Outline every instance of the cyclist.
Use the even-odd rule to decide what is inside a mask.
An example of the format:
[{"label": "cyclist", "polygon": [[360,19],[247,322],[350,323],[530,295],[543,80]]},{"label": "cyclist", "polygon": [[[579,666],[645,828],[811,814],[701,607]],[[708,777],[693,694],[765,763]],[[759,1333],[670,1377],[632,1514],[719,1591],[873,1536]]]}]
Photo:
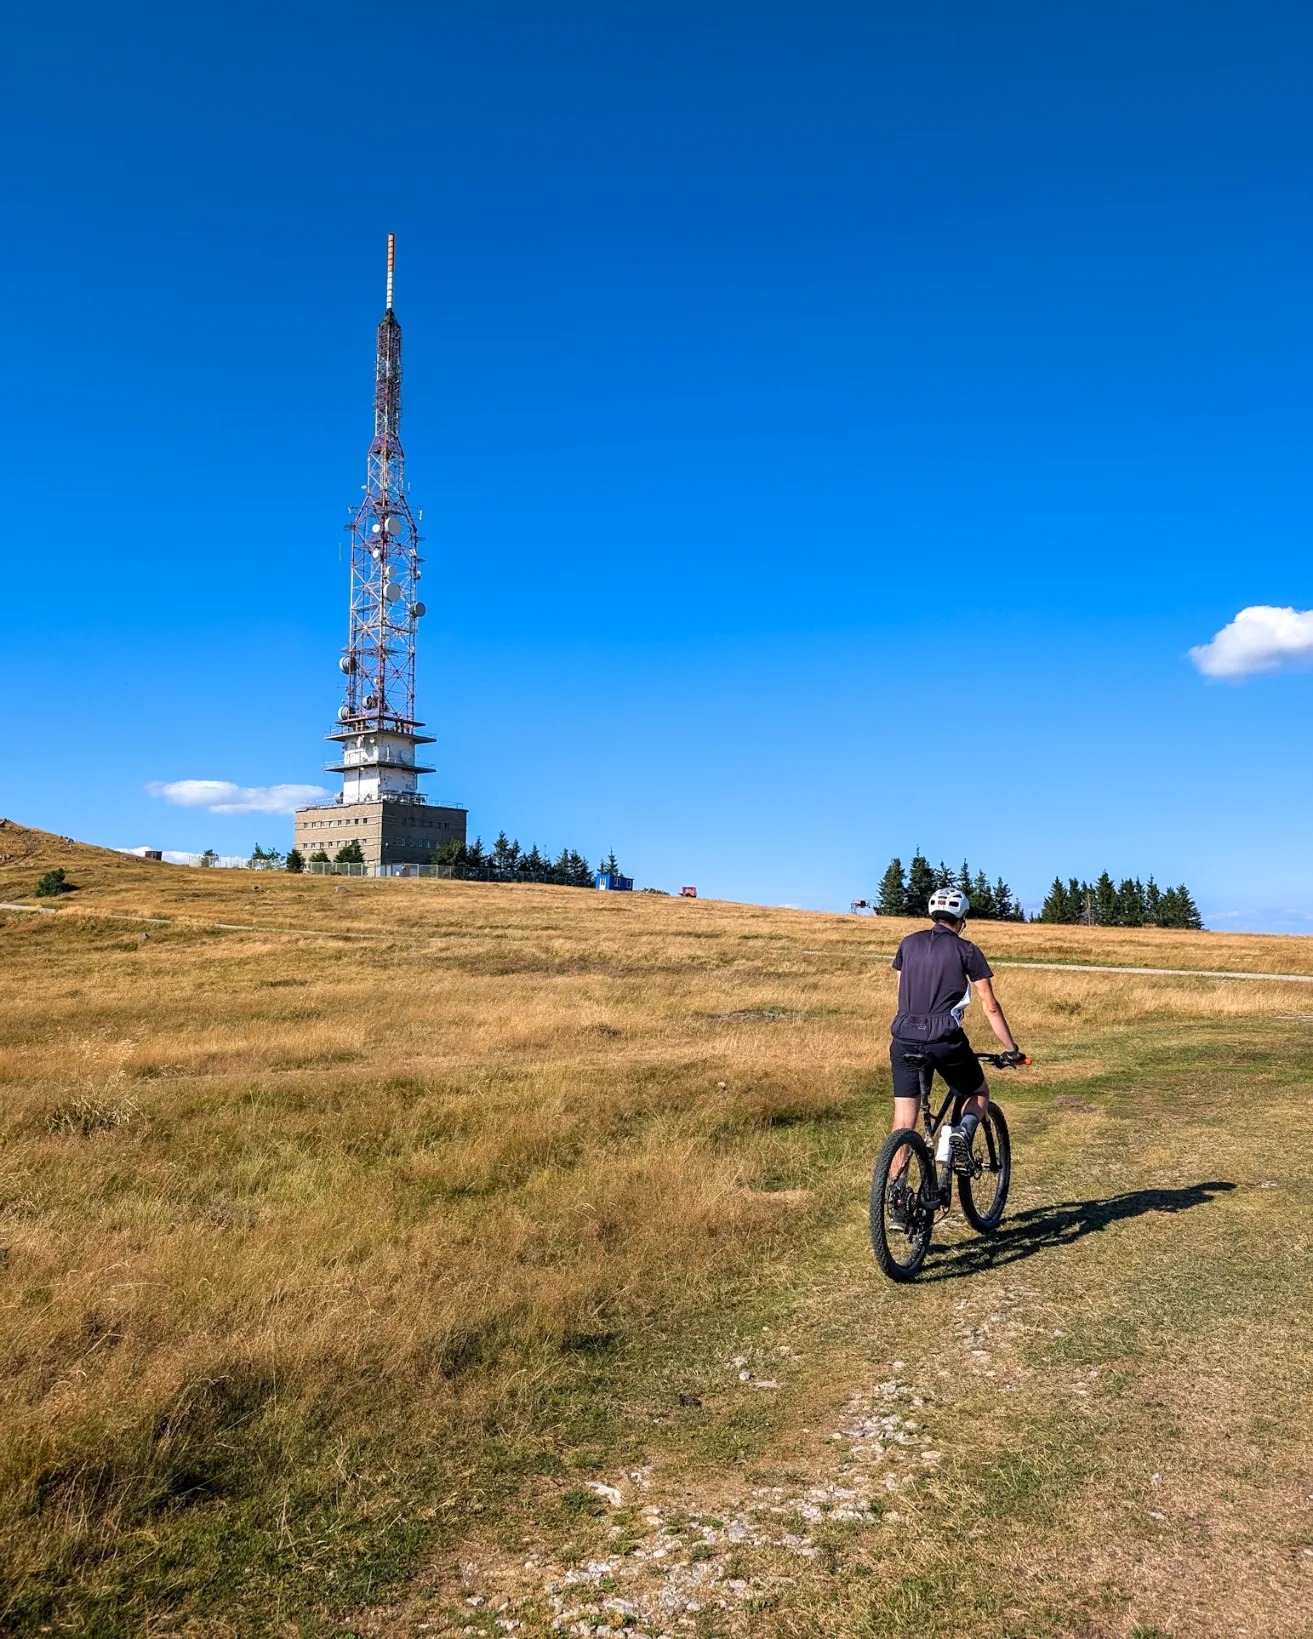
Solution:
[{"label": "cyclist", "polygon": [[992,988],[992,971],[981,950],[961,935],[969,910],[968,896],[953,888],[939,888],[931,896],[927,905],[932,926],[904,937],[891,963],[899,975],[898,1010],[892,1023],[890,1052],[894,1095],[893,1129],[915,1128],[920,1110],[920,1065],[906,1063],[906,1052],[922,1053],[954,1092],[970,1095],[964,1104],[961,1123],[951,1138],[953,1170],[970,1174],[970,1149],[988,1102],[988,1084],[961,1024],[974,983],[991,1028],[1006,1053],[1021,1058],[1009,1026]]}]

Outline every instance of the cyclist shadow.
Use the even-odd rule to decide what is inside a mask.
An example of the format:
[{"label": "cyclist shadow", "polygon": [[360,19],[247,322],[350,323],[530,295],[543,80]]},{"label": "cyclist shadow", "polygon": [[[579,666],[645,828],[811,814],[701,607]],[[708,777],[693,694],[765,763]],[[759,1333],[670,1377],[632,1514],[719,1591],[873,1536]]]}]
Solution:
[{"label": "cyclist shadow", "polygon": [[1063,1202],[1033,1208],[1006,1219],[997,1234],[937,1248],[938,1255],[923,1273],[922,1280],[946,1280],[970,1275],[984,1269],[1005,1266],[1054,1247],[1061,1247],[1117,1223],[1155,1212],[1176,1213],[1210,1202],[1216,1194],[1236,1189],[1235,1183],[1217,1180],[1178,1188],[1156,1188],[1130,1192],[1110,1198]]}]

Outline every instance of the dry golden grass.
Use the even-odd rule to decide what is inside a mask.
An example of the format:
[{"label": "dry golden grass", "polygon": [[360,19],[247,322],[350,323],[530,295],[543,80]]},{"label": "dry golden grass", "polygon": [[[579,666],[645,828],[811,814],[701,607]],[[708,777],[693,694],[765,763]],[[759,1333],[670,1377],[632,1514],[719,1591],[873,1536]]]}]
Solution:
[{"label": "dry golden grass", "polygon": [[[1274,1116],[1283,1138],[1280,1191],[1242,1191],[1178,1217],[1139,1214],[1031,1247],[1023,1232],[990,1265],[965,1240],[936,1267],[971,1274],[899,1292],[878,1283],[862,1240],[863,1172],[887,1114],[888,953],[910,924],[544,888],[303,878],[159,867],[7,826],[0,836],[0,900],[28,903],[39,871],[60,863],[79,886],[52,915],[1,911],[0,1348],[4,1348],[0,1616],[16,1631],[227,1634],[340,1631],[344,1619],[387,1634],[445,1620],[467,1562],[519,1562],[526,1543],[584,1554],[616,1526],[558,1510],[579,1476],[652,1461],[671,1499],[727,1495],[744,1469],[821,1471],[826,1451],[804,1433],[896,1353],[937,1392],[948,1371],[971,1438],[944,1433],[946,1465],[905,1503],[903,1529],[845,1539],[822,1567],[795,1564],[766,1608],[698,1620],[708,1633],[1126,1634],[1133,1622],[1203,1639],[1241,1585],[1257,1632],[1297,1635],[1288,1604],[1312,1560],[1263,1478],[1298,1495],[1307,1378],[1289,1305],[1309,1292],[1288,1252],[1308,1239],[1307,1093],[1312,1002],[1301,986],[1162,976],[1003,970],[998,983],[1019,1038],[1041,1058],[1030,1080],[1005,1088],[1021,1155],[1014,1215],[1143,1188],[1268,1179]],[[1293,939],[1003,926],[978,932],[988,953],[1012,959],[1313,973],[1313,947]],[[722,1383],[724,1357],[765,1326],[809,1356],[771,1400]],[[1145,1529],[1137,1451],[1163,1402],[1174,1409],[1173,1535]],[[976,1313],[1015,1315],[1017,1394],[1004,1403],[957,1336]],[[1081,1418],[1053,1331],[1080,1334],[1081,1369],[1120,1374],[1123,1390],[1074,1442]],[[1294,1425],[1279,1438],[1253,1432],[1245,1413],[1266,1396]],[[1264,1092],[1251,1119],[1236,1059]],[[1017,1452],[1050,1454],[1012,1475]],[[401,1580],[433,1565],[398,1603]]]}]

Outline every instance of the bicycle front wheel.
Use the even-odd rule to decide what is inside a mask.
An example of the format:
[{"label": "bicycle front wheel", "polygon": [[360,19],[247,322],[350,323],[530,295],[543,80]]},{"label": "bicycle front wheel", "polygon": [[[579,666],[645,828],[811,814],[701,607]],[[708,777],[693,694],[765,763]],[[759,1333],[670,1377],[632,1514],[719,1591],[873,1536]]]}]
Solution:
[{"label": "bicycle front wheel", "polygon": [[938,1194],[933,1157],[925,1140],[914,1129],[900,1129],[888,1136],[877,1157],[872,1178],[870,1205],[870,1232],[875,1258],[884,1275],[901,1283],[916,1278],[928,1250]]},{"label": "bicycle front wheel", "polygon": [[1010,1137],[1002,1110],[991,1100],[974,1136],[971,1150],[972,1170],[970,1175],[960,1174],[958,1178],[959,1199],[964,1216],[974,1229],[981,1234],[991,1234],[998,1226],[1004,1213],[1010,1181],[1011,1162]]}]

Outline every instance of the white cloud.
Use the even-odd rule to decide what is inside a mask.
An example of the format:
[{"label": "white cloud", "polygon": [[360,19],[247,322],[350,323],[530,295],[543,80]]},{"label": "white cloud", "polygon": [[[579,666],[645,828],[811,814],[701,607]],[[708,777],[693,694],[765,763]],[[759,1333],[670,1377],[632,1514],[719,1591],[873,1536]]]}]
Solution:
[{"label": "white cloud", "polygon": [[1204,675],[1220,678],[1238,678],[1257,673],[1268,673],[1313,666],[1313,610],[1300,611],[1290,607],[1252,606],[1242,610],[1207,643],[1190,649],[1189,657]]},{"label": "white cloud", "polygon": [[279,784],[267,787],[242,787],[228,781],[191,779],[171,782],[150,782],[145,789],[152,795],[178,806],[202,808],[217,814],[245,814],[254,813],[290,815],[298,808],[329,798],[330,792],[317,786],[304,784]]}]

